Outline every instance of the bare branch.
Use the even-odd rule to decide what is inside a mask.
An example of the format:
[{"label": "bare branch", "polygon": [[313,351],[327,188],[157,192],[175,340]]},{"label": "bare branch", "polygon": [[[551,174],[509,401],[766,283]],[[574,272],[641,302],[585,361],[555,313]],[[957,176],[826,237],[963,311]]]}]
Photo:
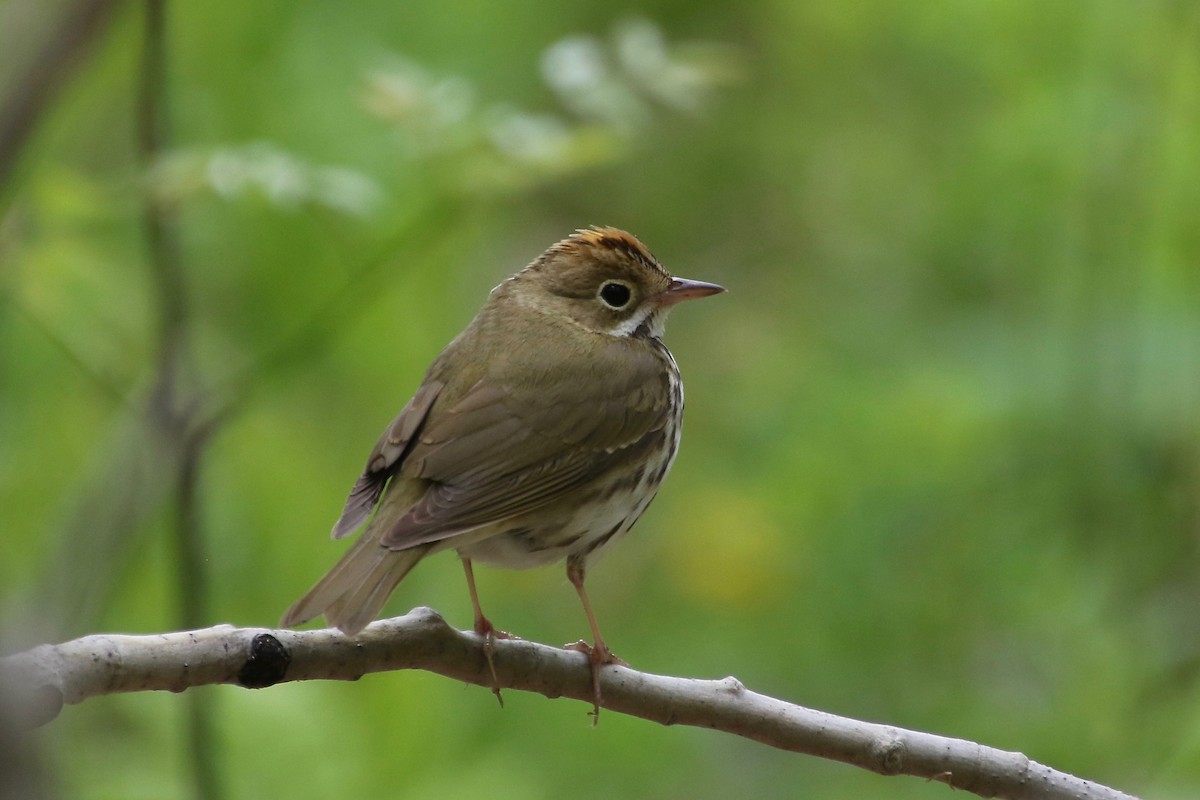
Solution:
[{"label": "bare branch", "polygon": [[[47,722],[66,704],[109,693],[155,690],[181,691],[194,686],[225,683],[260,689],[280,682],[318,679],[355,680],[367,673],[419,668],[489,688],[492,681],[479,636],[451,628],[433,609],[419,608],[402,617],[376,622],[354,638],[330,629],[307,631],[241,629],[226,625],[195,631],[157,635],[93,635],[58,645],[45,645],[0,660],[0,685],[24,704],[23,717],[30,725]],[[885,775],[910,775],[938,781],[983,797],[1052,800],[1134,800],[1130,795],[1040,765],[1019,753],[997,750],[973,742],[844,718],[790,704],[748,690],[735,678],[700,680],[662,676],[610,665],[602,670],[603,708],[669,725],[682,724],[724,731],[782,749],[836,760]],[[586,655],[518,639],[494,642],[495,671],[500,687],[592,702],[592,688]]]}]

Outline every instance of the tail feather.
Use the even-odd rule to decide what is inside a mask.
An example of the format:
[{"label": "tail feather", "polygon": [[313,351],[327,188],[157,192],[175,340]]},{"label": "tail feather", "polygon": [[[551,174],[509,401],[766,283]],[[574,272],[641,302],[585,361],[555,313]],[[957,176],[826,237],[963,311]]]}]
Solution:
[{"label": "tail feather", "polygon": [[323,614],[330,625],[338,628],[348,635],[355,635],[377,616],[395,587],[429,551],[430,546],[421,546],[396,552],[380,544],[376,532],[368,528],[327,574],[287,611],[281,622],[281,626],[290,627],[302,624]]},{"label": "tail feather", "polygon": [[355,634],[376,618],[397,585],[427,552],[428,546],[416,549],[396,552],[392,551],[360,581],[357,586],[344,594],[327,607],[324,613],[329,624],[338,628],[348,635]]}]

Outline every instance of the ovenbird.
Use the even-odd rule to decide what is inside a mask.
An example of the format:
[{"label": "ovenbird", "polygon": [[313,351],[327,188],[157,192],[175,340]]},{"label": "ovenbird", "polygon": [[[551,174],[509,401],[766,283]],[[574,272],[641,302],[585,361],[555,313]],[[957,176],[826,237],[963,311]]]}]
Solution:
[{"label": "ovenbird", "polygon": [[421,385],[375,446],[331,534],[340,540],[367,522],[364,532],[333,568],[284,615],[283,625],[297,625],[319,616],[353,636],[375,618],[396,586],[425,555],[454,548],[464,566],[475,614],[474,630],[490,642],[498,632],[480,610],[471,561],[509,568],[528,568],[566,559],[568,577],[584,606],[595,644],[574,646],[590,655],[598,700],[598,666],[619,662],[604,643],[583,584],[590,557],[625,534],[650,504],[671,466],[679,443],[684,396],[678,367],[662,340],[667,315],[676,303],[725,291],[718,285],[673,277],[634,236],[614,228],[591,228],[559,242],[494,289],[473,322],[434,360]]}]

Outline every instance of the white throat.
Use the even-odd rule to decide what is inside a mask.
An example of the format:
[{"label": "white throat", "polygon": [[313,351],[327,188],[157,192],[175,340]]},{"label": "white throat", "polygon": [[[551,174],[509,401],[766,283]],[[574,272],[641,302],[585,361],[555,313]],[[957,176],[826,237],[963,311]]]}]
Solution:
[{"label": "white throat", "polygon": [[665,325],[668,309],[650,303],[642,306],[630,317],[622,322],[609,333],[614,336],[620,338],[631,338],[643,325],[647,326],[648,337],[661,339],[665,331]]}]

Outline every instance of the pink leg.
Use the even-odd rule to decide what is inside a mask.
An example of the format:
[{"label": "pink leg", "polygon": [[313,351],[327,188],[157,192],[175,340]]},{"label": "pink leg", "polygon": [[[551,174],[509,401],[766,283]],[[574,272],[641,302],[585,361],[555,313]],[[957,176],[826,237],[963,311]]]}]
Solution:
[{"label": "pink leg", "polygon": [[495,628],[491,622],[482,611],[474,578],[473,569],[470,559],[462,558],[462,562],[474,611],[474,623],[473,628],[476,634],[484,638],[484,653],[492,678],[492,691],[503,708],[503,701],[498,678],[495,668],[493,656],[494,650],[494,643],[496,639],[513,639],[518,638],[504,631]]},{"label": "pink leg", "polygon": [[584,586],[585,576],[585,569],[583,565],[568,560],[567,575],[579,596],[593,634],[594,644],[590,645],[582,641],[567,645],[567,649],[579,651],[589,656],[591,667],[594,709],[593,716],[593,724],[597,723],[602,697],[599,680],[601,667],[608,665],[630,666],[625,662],[613,654],[604,641],[599,629],[598,623]]}]

